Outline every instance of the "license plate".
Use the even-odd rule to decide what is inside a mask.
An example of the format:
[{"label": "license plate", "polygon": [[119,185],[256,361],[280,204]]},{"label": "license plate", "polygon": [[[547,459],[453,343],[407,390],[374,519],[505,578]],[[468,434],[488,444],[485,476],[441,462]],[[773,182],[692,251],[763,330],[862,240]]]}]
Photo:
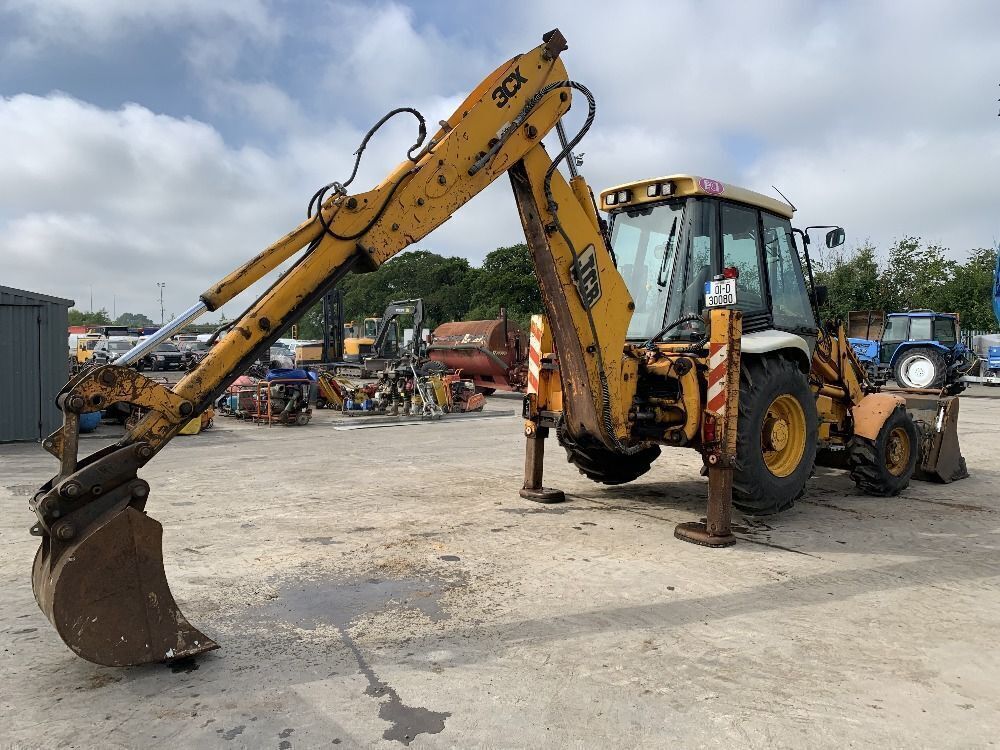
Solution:
[{"label": "license plate", "polygon": [[705,283],[705,303],[706,307],[717,307],[729,305],[735,305],[737,300],[736,286],[736,279],[712,280]]}]

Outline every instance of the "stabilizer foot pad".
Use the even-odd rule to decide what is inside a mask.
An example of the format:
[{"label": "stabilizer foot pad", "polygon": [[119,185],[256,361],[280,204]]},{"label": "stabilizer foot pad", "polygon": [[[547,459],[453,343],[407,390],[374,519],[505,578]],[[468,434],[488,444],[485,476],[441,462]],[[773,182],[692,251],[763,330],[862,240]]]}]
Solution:
[{"label": "stabilizer foot pad", "polygon": [[719,535],[710,534],[705,524],[700,522],[687,522],[676,525],[673,535],[680,540],[708,547],[718,548],[730,546],[736,543],[736,537],[731,534]]},{"label": "stabilizer foot pad", "polygon": [[522,488],[519,492],[520,497],[529,500],[545,504],[550,504],[559,503],[565,501],[565,493],[557,489],[543,487],[534,489],[528,488]]}]

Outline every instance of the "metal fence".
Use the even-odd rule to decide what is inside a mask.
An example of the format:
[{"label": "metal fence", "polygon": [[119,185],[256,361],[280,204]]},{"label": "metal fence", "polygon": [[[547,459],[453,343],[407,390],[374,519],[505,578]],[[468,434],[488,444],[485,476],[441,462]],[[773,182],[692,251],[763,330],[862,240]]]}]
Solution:
[{"label": "metal fence", "polygon": [[971,330],[961,329],[961,335],[962,341],[969,349],[973,348],[973,341],[975,337],[983,335],[1000,335],[1000,332],[993,330]]}]

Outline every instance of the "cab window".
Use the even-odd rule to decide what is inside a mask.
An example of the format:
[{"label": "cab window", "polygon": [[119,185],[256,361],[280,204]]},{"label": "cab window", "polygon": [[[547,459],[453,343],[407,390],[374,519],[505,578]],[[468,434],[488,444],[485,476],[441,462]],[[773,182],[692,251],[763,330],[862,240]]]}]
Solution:
[{"label": "cab window", "polygon": [[947,346],[952,346],[957,343],[956,326],[954,319],[941,317],[943,318],[936,318],[934,322],[934,339]]},{"label": "cab window", "polygon": [[815,328],[815,322],[798,256],[794,248],[789,220],[763,211],[762,220],[765,255],[774,323],[777,327],[790,329]]},{"label": "cab window", "polygon": [[721,209],[723,260],[724,267],[734,267],[738,269],[736,310],[762,310],[766,308],[762,288],[762,275],[759,262],[760,257],[756,210],[723,202]]},{"label": "cab window", "polygon": [[931,340],[932,336],[932,323],[933,319],[929,317],[925,317],[919,318],[915,317],[910,322],[910,331],[909,340]]},{"label": "cab window", "polygon": [[627,339],[644,339],[655,335],[664,325],[664,316],[677,262],[679,239],[683,232],[684,203],[676,202],[661,205],[640,207],[617,214],[614,220],[611,239],[617,262],[617,268],[629,291],[635,306],[627,334]]},{"label": "cab window", "polygon": [[[664,319],[664,324],[692,314],[699,315],[703,312],[705,299],[704,289],[706,284],[712,277],[714,267],[712,247],[717,244],[717,201],[696,199],[688,202],[690,218],[686,239],[677,259],[677,269],[671,286],[668,311]],[[685,322],[672,330],[665,336],[666,340],[685,340],[696,341],[704,336],[704,325],[699,321]]]},{"label": "cab window", "polygon": [[899,343],[907,340],[909,323],[909,318],[902,316],[893,316],[888,319],[882,338],[882,342],[893,343]]}]

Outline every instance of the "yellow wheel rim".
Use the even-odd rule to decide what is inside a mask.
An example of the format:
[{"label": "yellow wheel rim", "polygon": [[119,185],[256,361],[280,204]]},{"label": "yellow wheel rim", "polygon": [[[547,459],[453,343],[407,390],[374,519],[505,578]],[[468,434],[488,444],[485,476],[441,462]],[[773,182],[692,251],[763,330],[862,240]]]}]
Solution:
[{"label": "yellow wheel rim", "polygon": [[805,413],[797,399],[787,393],[776,397],[768,407],[761,429],[761,446],[765,463],[769,471],[777,477],[786,477],[792,474],[799,465],[805,452],[807,436]]},{"label": "yellow wheel rim", "polygon": [[900,476],[908,469],[911,448],[910,437],[902,427],[896,427],[889,433],[885,447],[885,462],[887,470],[894,476]]}]

